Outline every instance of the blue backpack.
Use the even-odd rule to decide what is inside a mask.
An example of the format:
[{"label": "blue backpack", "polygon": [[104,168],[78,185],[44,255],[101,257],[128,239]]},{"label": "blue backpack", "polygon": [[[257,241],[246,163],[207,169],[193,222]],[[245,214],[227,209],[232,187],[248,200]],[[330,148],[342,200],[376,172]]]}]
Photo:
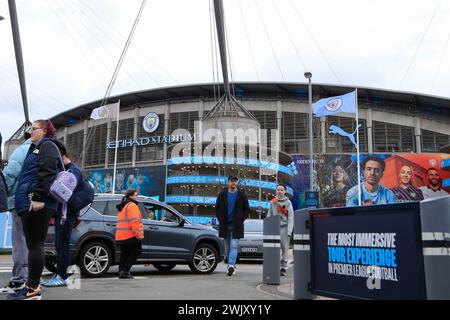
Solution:
[{"label": "blue backpack", "polygon": [[68,204],[70,211],[74,213],[79,211],[84,208],[90,204],[94,201],[94,189],[90,182],[83,178],[80,182],[80,186],[75,191],[69,201]]}]

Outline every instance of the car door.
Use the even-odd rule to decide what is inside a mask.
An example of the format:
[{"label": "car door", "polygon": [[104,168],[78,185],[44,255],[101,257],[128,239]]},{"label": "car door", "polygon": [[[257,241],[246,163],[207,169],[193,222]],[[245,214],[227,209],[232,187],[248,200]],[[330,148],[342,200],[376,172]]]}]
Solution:
[{"label": "car door", "polygon": [[[116,200],[109,200],[111,201],[107,201],[106,206],[104,210],[103,217],[104,224],[105,226],[106,232],[111,233],[112,233],[115,239],[115,235],[117,226],[117,221],[118,211],[116,206],[122,201]],[[147,248],[145,243],[143,243],[142,248],[142,252],[139,258],[140,259],[144,259],[148,258],[149,253],[150,249],[148,247]]]},{"label": "car door", "polygon": [[180,217],[170,209],[156,204],[148,203],[143,204],[145,208],[144,221],[145,231],[144,242],[150,249],[150,258],[159,260],[170,259],[187,259],[190,257],[192,248],[192,236],[189,228],[180,225]]}]

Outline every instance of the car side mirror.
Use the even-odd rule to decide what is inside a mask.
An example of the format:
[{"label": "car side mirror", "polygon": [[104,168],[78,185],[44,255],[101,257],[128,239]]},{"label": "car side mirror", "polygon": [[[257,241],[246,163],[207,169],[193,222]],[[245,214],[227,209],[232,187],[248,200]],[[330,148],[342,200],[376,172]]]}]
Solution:
[{"label": "car side mirror", "polygon": [[184,226],[186,221],[184,220],[186,219],[181,219],[179,223],[179,227],[183,227]]}]

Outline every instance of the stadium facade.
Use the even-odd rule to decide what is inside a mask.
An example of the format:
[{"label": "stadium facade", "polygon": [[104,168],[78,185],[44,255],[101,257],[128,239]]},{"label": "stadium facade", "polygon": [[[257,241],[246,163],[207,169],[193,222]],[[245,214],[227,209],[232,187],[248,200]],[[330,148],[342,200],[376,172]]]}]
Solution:
[{"label": "stadium facade", "polygon": [[[51,119],[58,129],[58,137],[64,141],[72,158],[78,159],[96,187],[97,192],[111,192],[115,147],[118,143],[116,192],[136,187],[145,195],[158,197],[188,215],[199,216],[210,216],[214,214],[215,197],[226,184],[226,177],[230,174],[238,174],[242,186],[249,195],[253,217],[262,208],[264,212],[275,192],[276,182],[287,182],[289,196],[294,198],[296,208],[302,205],[299,196],[308,188],[303,181],[307,181],[308,151],[308,84],[286,83],[234,83],[232,87],[236,98],[244,108],[240,117],[215,117],[216,124],[245,129],[251,122],[259,126],[268,142],[267,154],[276,144],[280,148],[277,167],[272,167],[272,173],[261,174],[261,163],[257,161],[240,162],[239,157],[200,157],[194,152],[197,139],[195,127],[200,120],[205,120],[219,98],[218,86],[211,84],[188,85],[128,93],[110,98],[111,103],[120,98],[119,138],[116,143],[116,119],[94,121],[89,119],[92,110],[100,105],[100,100],[79,106],[56,116]],[[382,156],[412,153],[417,154],[437,154],[443,146],[450,145],[450,100],[426,95],[358,87],[359,120],[362,125],[360,132],[360,149],[363,154],[373,153]],[[323,163],[346,163],[348,169],[354,158],[354,147],[348,139],[328,132],[328,127],[333,124],[348,132],[353,132],[356,128],[354,115],[342,113],[337,116],[314,118],[314,149],[317,175]],[[350,92],[353,87],[314,84],[313,89],[313,101]],[[189,151],[186,156],[173,157],[173,150],[180,143],[188,146]],[[203,152],[206,146],[200,145]]]}]

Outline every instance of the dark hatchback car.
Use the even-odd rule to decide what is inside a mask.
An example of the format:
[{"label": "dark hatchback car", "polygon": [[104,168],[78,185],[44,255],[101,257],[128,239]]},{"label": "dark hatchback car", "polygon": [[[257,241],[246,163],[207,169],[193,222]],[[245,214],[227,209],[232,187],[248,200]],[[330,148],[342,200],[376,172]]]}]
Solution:
[{"label": "dark hatchback car", "polygon": [[[139,196],[139,205],[142,215],[145,235],[143,240],[142,253],[136,264],[153,264],[158,270],[165,271],[171,270],[178,264],[187,264],[194,273],[207,274],[214,271],[218,263],[224,259],[224,245],[216,230],[210,227],[190,223],[178,212],[170,206],[148,197]],[[120,257],[120,248],[115,243],[115,231],[118,213],[116,205],[120,203],[122,195],[101,194],[103,195],[96,195],[93,203],[81,211],[71,238],[71,245],[72,263],[78,265],[84,276],[91,277],[99,277],[105,274],[112,265],[117,265]],[[56,254],[54,240],[55,227],[51,225],[45,243],[46,268],[53,273],[56,269]]]}]

